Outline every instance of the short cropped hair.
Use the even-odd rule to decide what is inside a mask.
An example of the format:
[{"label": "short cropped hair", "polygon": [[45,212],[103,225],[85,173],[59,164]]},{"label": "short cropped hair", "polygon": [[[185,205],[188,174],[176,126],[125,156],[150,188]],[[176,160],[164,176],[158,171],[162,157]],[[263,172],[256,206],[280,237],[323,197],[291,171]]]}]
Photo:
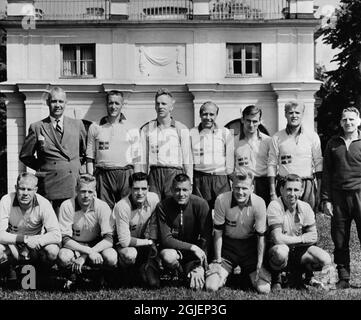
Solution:
[{"label": "short cropped hair", "polygon": [[96,180],[94,176],[90,174],[84,173],[82,174],[80,174],[77,180],[77,188],[79,188],[81,184],[85,184],[96,183]]},{"label": "short cropped hair", "polygon": [[254,105],[250,105],[243,109],[242,114],[242,116],[243,120],[246,116],[253,115],[251,116],[259,114],[259,119],[261,119],[262,115],[262,110],[256,106]]},{"label": "short cropped hair", "polygon": [[177,174],[174,178],[172,183],[172,187],[173,187],[178,183],[186,182],[187,181],[191,183],[191,180],[189,176],[183,173],[179,173],[181,174]]},{"label": "short cropped hair", "polygon": [[199,113],[200,115],[200,117],[207,106],[214,106],[216,109],[216,113],[218,116],[219,109],[218,105],[215,103],[211,101],[207,101],[205,102],[201,105]]},{"label": "short cropped hair", "polygon": [[360,113],[358,109],[355,107],[346,107],[348,108],[344,108],[342,111],[341,115],[341,119],[343,115],[345,112],[352,112],[356,113],[358,117],[360,117]]},{"label": "short cropped hair", "polygon": [[288,174],[288,175],[281,179],[279,182],[280,187],[284,187],[287,182],[300,182],[302,186],[303,184],[302,178],[299,175],[295,174]]},{"label": "short cropped hair", "polygon": [[289,109],[290,109],[294,107],[301,106],[302,108],[303,113],[305,109],[305,104],[303,102],[299,102],[295,100],[290,100],[292,101],[289,101],[285,104],[284,109],[286,113]]},{"label": "short cropped hair", "polygon": [[17,178],[17,187],[22,179],[23,180],[28,179],[33,181],[35,186],[37,186],[38,182],[38,178],[32,173],[28,172],[23,172],[19,174]]},{"label": "short cropped hair", "polygon": [[134,182],[139,181],[147,181],[148,185],[149,183],[149,179],[147,174],[142,172],[138,172],[133,174],[129,177],[129,186],[133,188]]},{"label": "short cropped hair", "polygon": [[47,105],[50,106],[50,102],[54,93],[64,93],[65,95],[65,100],[66,98],[66,93],[61,87],[55,86],[57,87],[53,87],[49,92],[47,96],[46,101]]},{"label": "short cropped hair", "polygon": [[164,88],[160,88],[160,90],[159,88],[155,95],[155,101],[159,96],[166,95],[173,99],[174,101],[174,98],[172,94],[168,89]]},{"label": "short cropped hair", "polygon": [[109,101],[109,97],[112,96],[120,96],[123,100],[124,98],[124,96],[122,92],[118,90],[112,90],[108,92],[107,91],[106,98],[106,102],[108,105]]},{"label": "short cropped hair", "polygon": [[240,167],[235,174],[232,179],[234,183],[236,180],[243,181],[249,179],[253,184],[254,176],[253,172],[249,169],[245,167]]}]

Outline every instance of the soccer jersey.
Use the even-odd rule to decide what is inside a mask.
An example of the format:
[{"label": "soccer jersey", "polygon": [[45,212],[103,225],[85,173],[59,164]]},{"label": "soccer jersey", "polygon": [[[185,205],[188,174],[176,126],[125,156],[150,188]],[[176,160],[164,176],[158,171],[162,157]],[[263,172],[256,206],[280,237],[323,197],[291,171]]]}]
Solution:
[{"label": "soccer jersey", "polygon": [[235,169],[236,173],[241,167],[246,167],[250,169],[254,174],[257,177],[267,176],[267,164],[269,152],[270,147],[271,137],[268,136],[260,132],[258,132],[256,140],[250,140],[245,137],[244,134],[235,136],[234,140],[235,146]]},{"label": "soccer jersey", "polygon": [[187,175],[192,179],[193,175],[193,170],[190,141],[189,130],[185,125],[173,119],[169,128],[161,128],[157,120],[153,120],[144,125],[141,129],[141,138],[143,162],[147,164],[146,172],[151,166],[160,166],[180,168],[184,168]]},{"label": "soccer jersey", "polygon": [[[15,191],[11,193],[3,196],[0,202],[0,232],[6,231],[13,234],[33,236],[39,235],[41,244],[43,246],[54,243],[55,244],[60,243],[61,239],[60,229],[56,215],[49,201],[45,198],[38,194],[35,194],[31,210],[26,214],[23,213],[18,202]],[[47,231],[42,234],[43,227]]]},{"label": "soccer jersey", "polygon": [[139,131],[136,126],[133,125],[127,121],[124,121],[124,115],[119,122],[113,124],[106,122],[102,125],[93,123],[90,127],[88,132],[87,153],[87,158],[94,159],[97,167],[106,168],[124,167],[128,165],[133,165],[140,162],[140,138]]},{"label": "soccer jersey", "polygon": [[283,177],[289,174],[296,174],[303,178],[311,177],[314,172],[322,172],[322,156],[319,136],[314,132],[306,132],[302,127],[297,137],[290,134],[287,128],[276,133],[272,138],[270,148],[268,163],[268,176],[274,177],[278,174]]},{"label": "soccer jersey", "polygon": [[108,205],[102,200],[95,198],[92,203],[85,212],[81,208],[76,197],[63,202],[60,208],[59,219],[60,228],[63,239],[67,239],[71,238],[78,242],[86,243],[106,237],[111,239],[114,229],[114,221],[111,215],[111,211]]},{"label": "soccer jersey", "polygon": [[215,228],[223,230],[225,236],[235,239],[246,239],[258,234],[263,235],[266,230],[266,208],[264,200],[255,194],[251,194],[247,203],[241,208],[239,207],[237,202],[233,197],[233,192],[229,191],[218,196],[215,203],[214,216],[214,222]]},{"label": "soccer jersey", "polygon": [[285,206],[283,202],[281,196],[279,198],[271,202],[268,207],[267,212],[267,219],[270,230],[280,227],[282,228],[282,232],[290,236],[298,236],[302,235],[304,229],[315,225],[315,218],[314,213],[312,209],[308,203],[298,200],[295,212],[291,213]]},{"label": "soccer jersey", "polygon": [[130,195],[120,200],[116,205],[113,210],[113,215],[115,220],[118,239],[119,242],[122,247],[136,246],[137,242],[137,238],[145,238],[145,230],[147,226],[150,217],[159,201],[158,195],[152,192],[148,192],[145,201],[141,207],[136,207],[133,202]]},{"label": "soccer jersey", "polygon": [[234,169],[234,150],[233,137],[228,129],[223,127],[219,128],[215,125],[214,129],[207,129],[209,128],[202,129],[201,124],[200,125],[191,129],[190,134],[193,158],[194,169],[198,171],[220,175],[227,175],[232,173]]}]

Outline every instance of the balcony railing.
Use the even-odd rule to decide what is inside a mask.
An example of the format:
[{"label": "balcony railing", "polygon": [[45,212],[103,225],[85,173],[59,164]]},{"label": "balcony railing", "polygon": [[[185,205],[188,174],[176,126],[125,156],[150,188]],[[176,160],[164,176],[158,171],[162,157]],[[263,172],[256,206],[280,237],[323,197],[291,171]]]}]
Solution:
[{"label": "balcony railing", "polygon": [[211,0],[209,4],[210,18],[216,20],[252,20],[283,19],[288,18],[289,12],[289,0]]},{"label": "balcony railing", "polygon": [[110,15],[110,0],[77,0],[73,1],[57,0],[35,0],[34,7],[35,5],[35,19],[40,20],[104,20],[109,19]]},{"label": "balcony railing", "polygon": [[193,14],[193,2],[188,0],[129,0],[129,20],[139,20],[137,21],[146,20],[184,20],[191,19]]}]

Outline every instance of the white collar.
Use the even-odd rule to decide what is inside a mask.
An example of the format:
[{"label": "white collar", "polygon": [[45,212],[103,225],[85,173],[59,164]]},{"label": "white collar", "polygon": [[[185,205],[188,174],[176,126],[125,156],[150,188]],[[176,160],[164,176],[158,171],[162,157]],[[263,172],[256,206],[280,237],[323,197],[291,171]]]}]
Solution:
[{"label": "white collar", "polygon": [[53,125],[56,125],[57,122],[55,121],[60,120],[59,123],[62,128],[63,126],[63,119],[64,121],[63,117],[64,119],[63,115],[58,119],[53,118],[55,117],[50,116],[51,121]]}]

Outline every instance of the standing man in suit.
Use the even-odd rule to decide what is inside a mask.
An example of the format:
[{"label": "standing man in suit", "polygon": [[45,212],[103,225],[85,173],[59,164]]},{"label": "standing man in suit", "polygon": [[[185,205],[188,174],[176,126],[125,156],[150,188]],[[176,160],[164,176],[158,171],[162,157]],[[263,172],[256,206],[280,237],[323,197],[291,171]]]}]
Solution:
[{"label": "standing man in suit", "polygon": [[67,103],[66,94],[62,88],[58,87],[54,87],[50,91],[46,101],[49,108],[49,116],[42,120],[31,124],[28,133],[21,150],[19,158],[26,166],[36,170],[36,175],[39,179],[39,193],[51,201],[57,215],[62,201],[75,196],[75,189],[76,181],[81,166],[80,157],[86,147],[86,131],[81,120],[72,119],[63,115]]}]

